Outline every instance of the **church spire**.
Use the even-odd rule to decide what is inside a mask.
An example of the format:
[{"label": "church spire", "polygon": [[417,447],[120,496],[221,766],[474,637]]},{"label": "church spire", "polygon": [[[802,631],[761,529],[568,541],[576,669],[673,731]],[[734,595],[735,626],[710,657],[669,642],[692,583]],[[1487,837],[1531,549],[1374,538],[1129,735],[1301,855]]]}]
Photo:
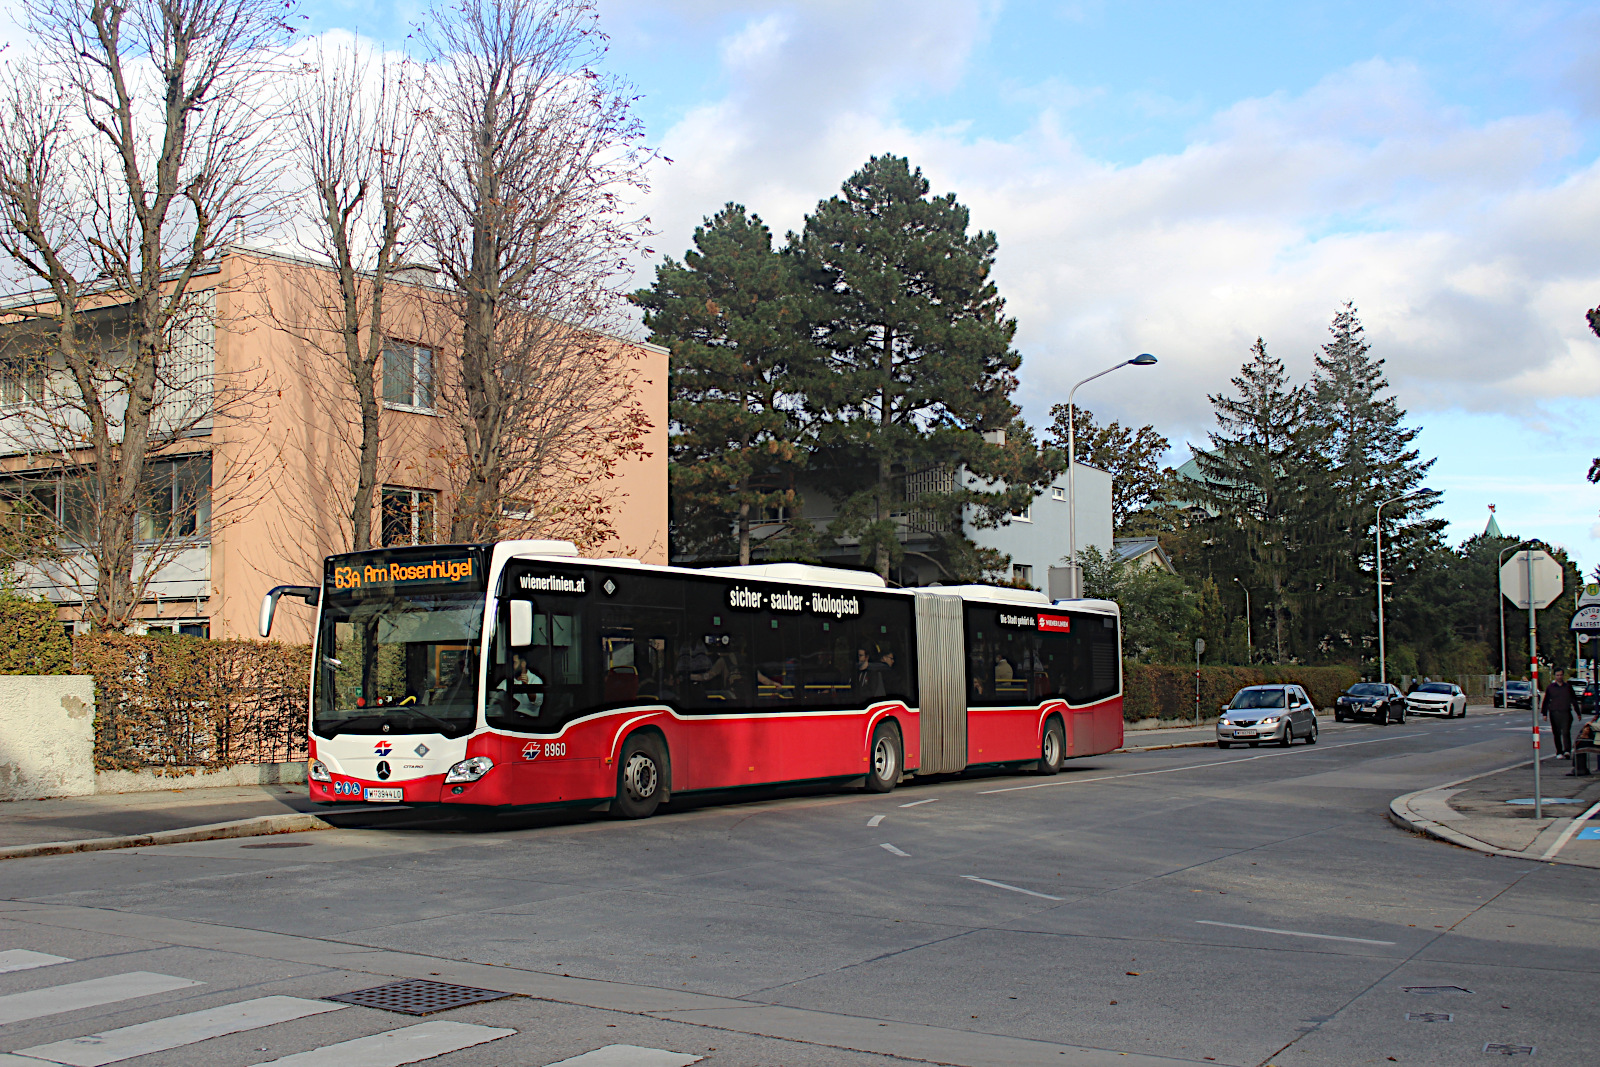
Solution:
[{"label": "church spire", "polygon": [[1496,511],[1495,505],[1491,504],[1489,506],[1490,516],[1484,532],[1484,536],[1499,539],[1505,538],[1497,522],[1495,511]]}]

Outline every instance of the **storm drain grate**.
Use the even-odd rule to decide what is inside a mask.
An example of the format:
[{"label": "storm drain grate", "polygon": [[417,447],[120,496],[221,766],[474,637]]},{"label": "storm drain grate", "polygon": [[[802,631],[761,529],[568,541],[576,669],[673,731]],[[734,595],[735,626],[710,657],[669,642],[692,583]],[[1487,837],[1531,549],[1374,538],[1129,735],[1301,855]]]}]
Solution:
[{"label": "storm drain grate", "polygon": [[496,1000],[517,995],[505,992],[418,979],[412,979],[323,998],[327,1000],[418,1016],[445,1011],[471,1004]]},{"label": "storm drain grate", "polygon": [[1535,1046],[1504,1043],[1488,1043],[1482,1048],[1485,1053],[1507,1056],[1524,1055],[1532,1056],[1535,1052]]},{"label": "storm drain grate", "polygon": [[1453,1021],[1453,1014],[1449,1013],[1421,1012],[1407,1012],[1404,1017],[1408,1021],[1430,1023],[1449,1022]]},{"label": "storm drain grate", "polygon": [[1461,986],[1447,985],[1443,986],[1425,986],[1403,987],[1406,992],[1419,995],[1470,995],[1474,992]]}]

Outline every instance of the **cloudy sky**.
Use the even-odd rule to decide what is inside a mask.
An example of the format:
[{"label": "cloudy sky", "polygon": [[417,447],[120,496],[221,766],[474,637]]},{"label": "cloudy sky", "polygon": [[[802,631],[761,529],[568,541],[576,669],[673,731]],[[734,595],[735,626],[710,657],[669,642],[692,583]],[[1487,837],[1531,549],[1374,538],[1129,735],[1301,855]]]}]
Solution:
[{"label": "cloudy sky", "polygon": [[[1493,503],[1505,530],[1564,543],[1590,569],[1600,562],[1600,491],[1582,477],[1600,447],[1600,345],[1582,315],[1600,301],[1600,6],[1561,0],[1202,4],[1151,0],[599,0],[611,71],[635,83],[651,142],[674,162],[658,167],[647,202],[660,249],[680,257],[695,224],[729,200],[743,203],[783,234],[873,153],[907,154],[940,192],[953,191],[999,239],[998,281],[1019,324],[1025,414],[1037,424],[1077,379],[1143,350],[1157,354],[1159,367],[1123,370],[1082,390],[1080,400],[1101,415],[1154,424],[1173,440],[1178,463],[1211,425],[1207,394],[1224,390],[1258,334],[1303,378],[1339,304],[1353,300],[1425,447],[1455,540],[1481,530]],[[325,0],[305,7],[311,33],[347,29],[401,48],[420,4],[407,0]]]}]

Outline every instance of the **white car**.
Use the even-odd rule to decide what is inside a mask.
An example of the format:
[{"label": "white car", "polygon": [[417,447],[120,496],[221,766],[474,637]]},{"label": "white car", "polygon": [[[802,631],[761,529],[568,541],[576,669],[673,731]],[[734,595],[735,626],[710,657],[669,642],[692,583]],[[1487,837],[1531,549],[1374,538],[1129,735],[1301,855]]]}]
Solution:
[{"label": "white car", "polygon": [[1419,685],[1406,696],[1407,711],[1412,714],[1430,714],[1448,717],[1462,717],[1466,715],[1467,698],[1458,685],[1442,682],[1426,682]]}]

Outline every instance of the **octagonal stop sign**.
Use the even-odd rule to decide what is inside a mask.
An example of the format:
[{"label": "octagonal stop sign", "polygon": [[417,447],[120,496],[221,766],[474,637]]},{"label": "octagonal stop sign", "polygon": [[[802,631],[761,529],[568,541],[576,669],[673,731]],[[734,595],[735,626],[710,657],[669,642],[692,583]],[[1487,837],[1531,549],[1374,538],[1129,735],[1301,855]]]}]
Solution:
[{"label": "octagonal stop sign", "polygon": [[[1564,583],[1562,566],[1544,550],[1516,552],[1500,569],[1500,586],[1502,594],[1521,609],[1544,609],[1562,593]],[[1532,556],[1532,588],[1530,597],[1528,558]]]}]

